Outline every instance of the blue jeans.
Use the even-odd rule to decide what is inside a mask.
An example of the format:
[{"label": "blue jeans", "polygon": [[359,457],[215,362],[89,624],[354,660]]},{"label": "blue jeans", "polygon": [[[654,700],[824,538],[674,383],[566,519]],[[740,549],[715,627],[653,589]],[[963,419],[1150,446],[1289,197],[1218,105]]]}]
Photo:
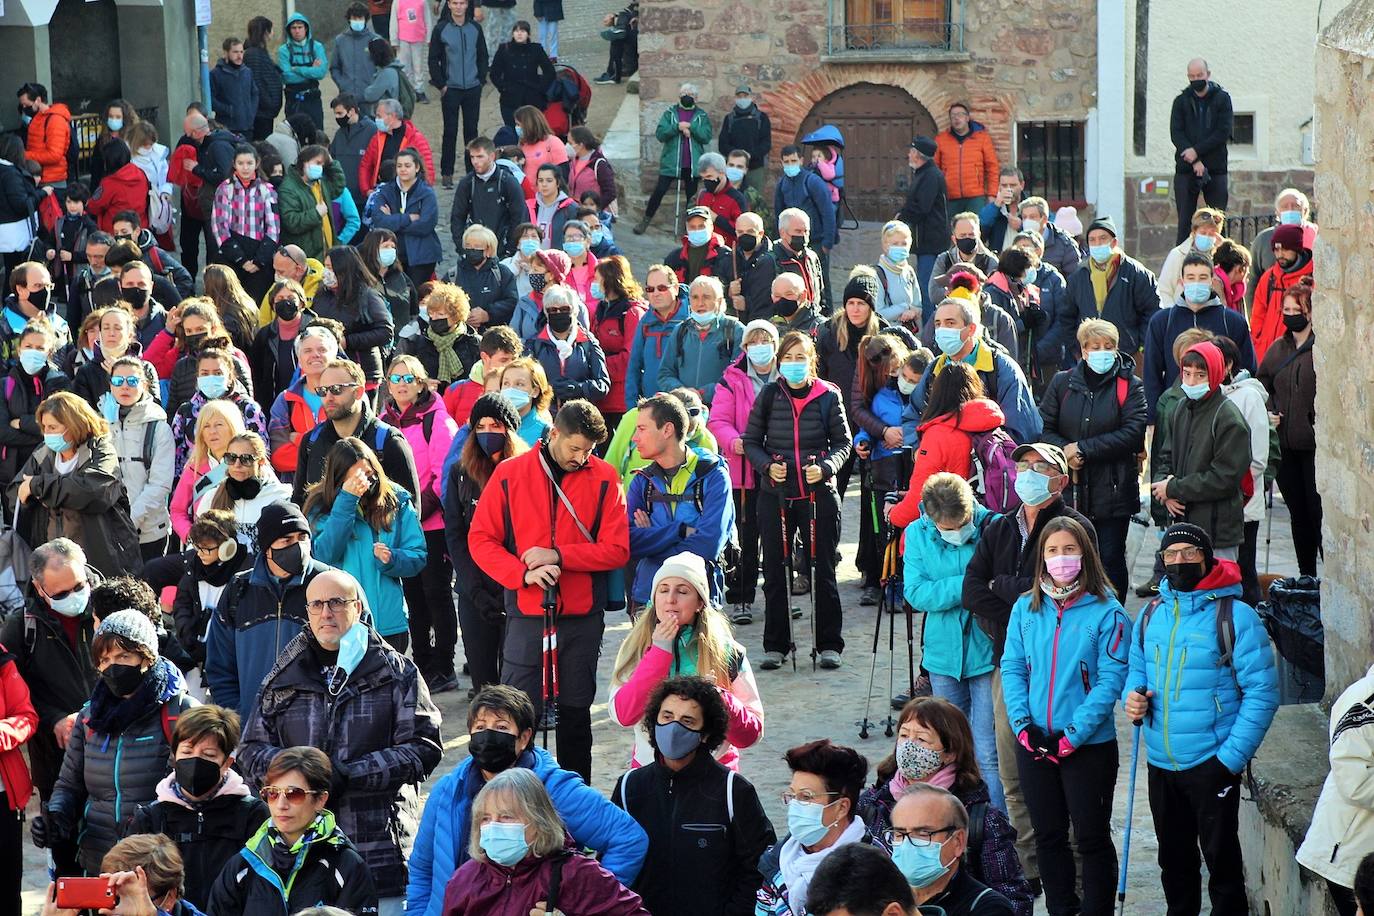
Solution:
[{"label": "blue jeans", "polygon": [[932,302],[929,297],[928,288],[937,256],[933,255],[919,254],[916,258],[917,285],[921,299],[922,326],[930,320],[934,313],[936,303]]},{"label": "blue jeans", "polygon": [[559,54],[559,20],[537,19],[538,41],[544,48],[550,58],[556,59]]},{"label": "blue jeans", "polygon": [[992,805],[1005,813],[1006,804],[999,776],[995,726],[992,695],[992,672],[961,679],[933,673],[930,676],[933,693],[957,706],[969,720],[975,744],[975,755],[987,785]]}]

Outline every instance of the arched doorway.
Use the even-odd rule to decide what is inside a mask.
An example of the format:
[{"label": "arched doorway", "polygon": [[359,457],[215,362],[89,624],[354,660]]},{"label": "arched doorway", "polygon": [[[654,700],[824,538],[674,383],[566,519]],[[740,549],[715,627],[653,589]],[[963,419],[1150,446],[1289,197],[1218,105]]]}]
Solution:
[{"label": "arched doorway", "polygon": [[803,121],[797,135],[798,139],[824,124],[835,125],[845,138],[846,197],[858,219],[880,221],[890,219],[902,206],[910,173],[906,157],[912,139],[918,135],[935,136],[935,121],[927,109],[906,91],[897,87],[866,82],[861,82],[836,90],[820,100]]}]

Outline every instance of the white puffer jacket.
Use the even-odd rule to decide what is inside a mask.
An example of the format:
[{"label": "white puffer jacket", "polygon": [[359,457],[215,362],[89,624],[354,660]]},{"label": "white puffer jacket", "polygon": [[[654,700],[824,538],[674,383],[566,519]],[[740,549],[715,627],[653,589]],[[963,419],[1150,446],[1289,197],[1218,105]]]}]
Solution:
[{"label": "white puffer jacket", "polygon": [[[262,509],[274,502],[290,502],[291,488],[278,480],[270,466],[264,466],[258,471],[262,486],[257,496],[252,499],[238,499],[234,501],[230,511],[234,513],[236,524],[236,538],[253,556],[258,552],[257,525]],[[207,489],[196,503],[193,517],[199,517],[212,506],[215,496],[228,480],[227,476],[219,485]]]},{"label": "white puffer jacket", "polygon": [[[150,396],[146,396],[130,408],[126,416],[112,424],[112,439],[118,458],[119,472],[130,502],[130,517],[139,534],[140,543],[148,543],[167,537],[171,531],[168,501],[174,482],[174,441],[165,410]],[[144,465],[145,427],[154,424],[150,465]]]},{"label": "white puffer jacket", "polygon": [[1348,687],[1333,706],[1330,723],[1330,769],[1314,811],[1311,825],[1296,857],[1297,862],[1318,875],[1346,888],[1353,887],[1356,869],[1364,856],[1374,851],[1374,759],[1374,666],[1365,676]]},{"label": "white puffer jacket", "polygon": [[1236,374],[1233,382],[1222,387],[1226,397],[1239,408],[1250,430],[1251,448],[1250,468],[1255,485],[1254,493],[1244,506],[1243,518],[1245,522],[1263,521],[1265,516],[1264,477],[1269,455],[1269,439],[1270,427],[1267,408],[1268,394],[1262,384],[1244,369]]}]

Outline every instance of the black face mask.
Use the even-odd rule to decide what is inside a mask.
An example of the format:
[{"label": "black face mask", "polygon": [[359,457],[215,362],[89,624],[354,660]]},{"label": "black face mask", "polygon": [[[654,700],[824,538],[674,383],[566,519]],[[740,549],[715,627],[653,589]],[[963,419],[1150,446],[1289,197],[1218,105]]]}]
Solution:
[{"label": "black face mask", "polygon": [[217,787],[222,779],[221,769],[219,764],[201,757],[189,757],[176,760],[174,764],[175,784],[186,794],[198,798],[211,792]]},{"label": "black face mask", "polygon": [[1204,563],[1176,563],[1174,564],[1165,564],[1165,572],[1172,588],[1178,591],[1189,592],[1194,590],[1206,574]]},{"label": "black face mask", "polygon": [[751,234],[738,235],[737,241],[739,250],[748,253],[753,251],[757,246],[758,242],[758,238]]},{"label": "black face mask", "polygon": [[284,175],[272,175],[268,180],[271,185],[279,190],[284,183],[285,177]]},{"label": "black face mask", "polygon": [[1282,317],[1284,326],[1288,331],[1299,332],[1307,328],[1310,324],[1310,319],[1305,315],[1300,313],[1298,314],[1284,314]]},{"label": "black face mask", "polygon": [[800,253],[806,246],[808,238],[804,235],[791,235],[788,240],[788,247],[794,252]]},{"label": "black face mask", "polygon": [[481,770],[492,773],[504,771],[514,764],[518,758],[517,749],[517,735],[491,729],[484,729],[470,735],[469,747],[470,755]]},{"label": "black face mask", "polygon": [[228,494],[235,499],[243,499],[250,500],[256,498],[261,490],[262,482],[257,476],[241,481],[231,477],[225,477],[225,484]]},{"label": "black face mask", "polygon": [[1202,79],[1197,79],[1189,81],[1190,88],[1196,93],[1202,93],[1208,87],[1208,80]]},{"label": "black face mask", "polygon": [[112,664],[100,673],[100,677],[112,694],[118,697],[127,697],[135,692],[144,679],[145,673],[138,665]]},{"label": "black face mask", "polygon": [[184,339],[186,350],[190,352],[197,352],[203,345],[208,334],[203,332],[202,333],[185,335]]},{"label": "black face mask", "polygon": [[718,193],[726,184],[725,179],[716,179],[714,180],[705,180],[703,183],[711,193]]},{"label": "black face mask", "polygon": [[300,541],[285,547],[271,549],[271,559],[276,565],[290,576],[295,576],[302,573],[305,565],[305,557]]},{"label": "black face mask", "polygon": [[464,248],[463,253],[465,260],[471,265],[475,266],[481,264],[487,257],[485,250],[472,248]]},{"label": "black face mask", "polygon": [[682,95],[680,98],[680,106],[685,109],[691,109],[695,107],[695,100],[692,96],[686,95]]},{"label": "black face mask", "polygon": [[293,298],[288,298],[277,301],[274,306],[275,313],[280,320],[288,322],[296,318],[300,310],[299,303]]},{"label": "black face mask", "polygon": [[125,288],[121,290],[121,298],[128,303],[135,309],[142,309],[147,303],[149,295],[147,291],[139,287]]},{"label": "black face mask", "polygon": [[335,117],[335,121],[339,128],[346,128],[350,123],[350,119],[347,115],[339,117]]},{"label": "black face mask", "polygon": [[777,314],[781,316],[786,316],[794,314],[797,310],[799,306],[799,300],[788,298],[781,298],[774,301],[774,306]]},{"label": "black face mask", "polygon": [[976,238],[962,238],[956,240],[955,244],[959,251],[965,255],[972,254],[977,247],[978,242]]},{"label": "black face mask", "polygon": [[30,291],[28,297],[29,304],[40,311],[46,310],[51,292],[45,287],[34,291]]},{"label": "black face mask", "polygon": [[548,326],[553,332],[561,334],[566,332],[572,327],[572,316],[571,312],[556,312],[554,313],[546,313]]},{"label": "black face mask", "polygon": [[451,327],[451,322],[447,319],[434,319],[429,322],[429,326],[436,334],[441,335],[447,334]]}]

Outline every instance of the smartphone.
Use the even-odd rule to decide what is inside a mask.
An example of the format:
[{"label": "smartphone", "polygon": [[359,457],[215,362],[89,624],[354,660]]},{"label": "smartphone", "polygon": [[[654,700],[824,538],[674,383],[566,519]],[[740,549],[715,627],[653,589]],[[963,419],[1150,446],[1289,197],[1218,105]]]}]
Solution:
[{"label": "smartphone", "polygon": [[103,877],[58,879],[56,886],[56,903],[58,908],[76,910],[96,910],[115,906],[117,897],[109,887],[108,879]]}]

